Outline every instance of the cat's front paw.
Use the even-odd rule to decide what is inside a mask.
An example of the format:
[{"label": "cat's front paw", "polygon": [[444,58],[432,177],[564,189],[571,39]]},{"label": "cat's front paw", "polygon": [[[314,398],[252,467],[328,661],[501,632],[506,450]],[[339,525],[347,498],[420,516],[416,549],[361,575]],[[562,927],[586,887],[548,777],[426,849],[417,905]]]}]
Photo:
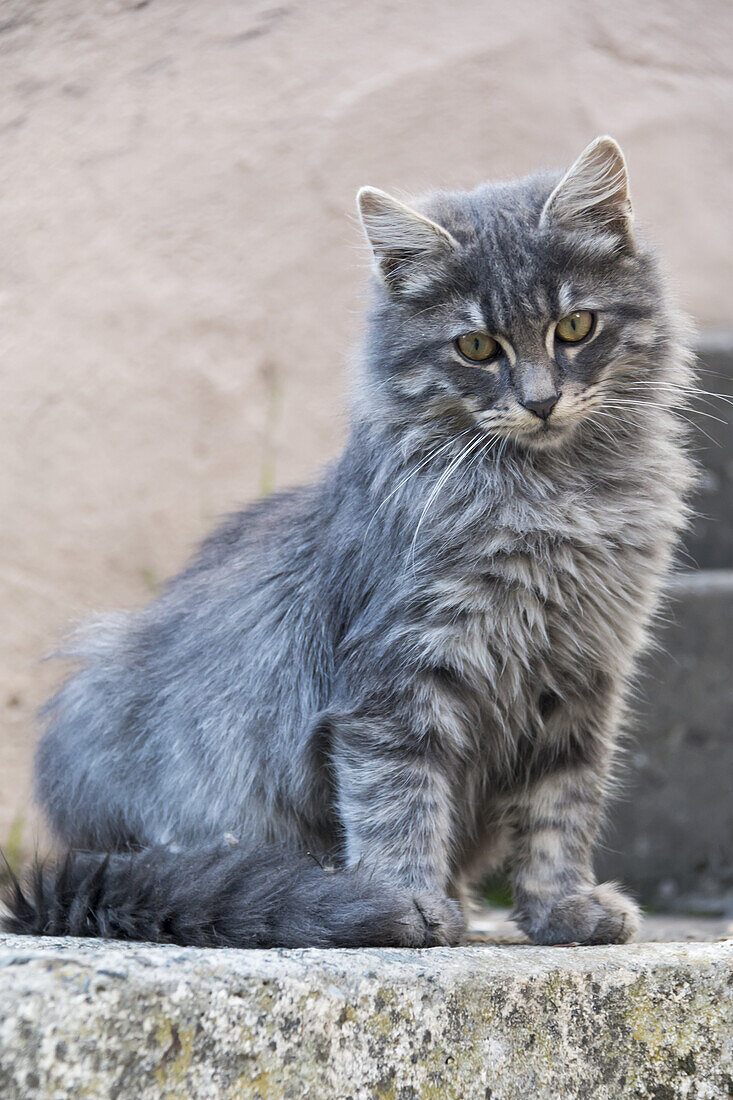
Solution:
[{"label": "cat's front paw", "polygon": [[417,947],[452,946],[460,941],[465,931],[465,923],[461,906],[458,902],[444,896],[425,893],[410,894],[406,910],[399,922],[400,934],[399,933],[400,946]]},{"label": "cat's front paw", "polygon": [[599,885],[584,891],[567,895],[555,903],[548,912],[535,919],[520,919],[520,925],[535,944],[549,945],[574,943],[585,944],[599,944],[624,943],[631,939],[639,928],[640,919],[638,906],[611,883]]}]

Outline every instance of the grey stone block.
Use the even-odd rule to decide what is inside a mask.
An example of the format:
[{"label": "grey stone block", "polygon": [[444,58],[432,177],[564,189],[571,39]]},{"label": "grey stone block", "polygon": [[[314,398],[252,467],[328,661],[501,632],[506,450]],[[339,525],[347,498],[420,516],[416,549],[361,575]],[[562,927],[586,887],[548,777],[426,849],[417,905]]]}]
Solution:
[{"label": "grey stone block", "polygon": [[671,622],[660,634],[660,649],[649,658],[640,684],[636,721],[622,784],[622,797],[612,805],[605,847],[596,863],[602,877],[620,877],[649,905],[701,911],[733,911],[733,677],[730,672],[733,649],[733,571],[717,570],[684,575],[676,580],[668,613]]},{"label": "grey stone block", "polygon": [[478,946],[455,949],[327,951],[213,951],[93,942],[0,937],[0,1096],[5,1100],[44,1100],[89,1097],[98,1100],[245,1100],[333,1100],[452,1100],[618,1100],[622,1098],[725,1097],[733,1094],[733,943],[647,944],[601,948],[553,948]]}]

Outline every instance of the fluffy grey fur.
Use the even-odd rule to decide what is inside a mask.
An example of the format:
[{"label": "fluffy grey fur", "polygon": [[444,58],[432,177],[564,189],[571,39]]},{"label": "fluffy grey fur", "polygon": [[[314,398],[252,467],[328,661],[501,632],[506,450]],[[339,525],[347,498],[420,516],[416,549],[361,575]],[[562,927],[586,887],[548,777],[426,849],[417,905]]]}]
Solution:
[{"label": "fluffy grey fur", "polygon": [[[427,196],[412,209],[373,189],[359,193],[361,216],[375,255],[374,292],[347,444],[341,456],[314,485],[273,496],[228,519],[149,609],[93,623],[73,644],[82,666],[48,705],[48,726],[37,756],[37,794],[59,839],[72,848],[129,855],[70,857],[62,872],[37,870],[34,897],[18,889],[12,902],[15,930],[61,930],[200,943],[454,943],[461,936],[464,887],[506,860],[512,870],[518,921],[536,943],[624,941],[637,927],[636,907],[613,886],[595,884],[592,854],[631,677],[685,513],[683,499],[693,478],[677,408],[690,384],[689,349],[649,248],[634,233],[624,157],[610,138],[589,146],[568,173]],[[484,365],[463,358],[455,338],[477,330],[495,337],[501,354]],[[579,309],[595,314],[594,329],[578,344],[561,344],[554,325]]]}]

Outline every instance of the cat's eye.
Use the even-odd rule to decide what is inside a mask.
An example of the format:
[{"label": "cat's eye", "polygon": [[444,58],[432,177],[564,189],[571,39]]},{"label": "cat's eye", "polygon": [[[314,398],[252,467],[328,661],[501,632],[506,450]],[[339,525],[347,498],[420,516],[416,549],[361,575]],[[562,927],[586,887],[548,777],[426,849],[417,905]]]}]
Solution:
[{"label": "cat's eye", "polygon": [[495,358],[500,354],[501,346],[496,340],[487,333],[479,331],[472,331],[457,338],[456,345],[463,356],[473,362],[486,362]]},{"label": "cat's eye", "polygon": [[555,331],[556,337],[561,341],[567,343],[576,343],[586,338],[591,332],[594,326],[595,316],[590,310],[580,310],[567,315],[557,323]]}]

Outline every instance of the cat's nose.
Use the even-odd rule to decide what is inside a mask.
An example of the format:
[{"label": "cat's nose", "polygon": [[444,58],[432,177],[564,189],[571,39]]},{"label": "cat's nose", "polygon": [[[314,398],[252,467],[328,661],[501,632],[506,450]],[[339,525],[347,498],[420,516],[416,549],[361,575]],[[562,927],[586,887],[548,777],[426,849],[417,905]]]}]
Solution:
[{"label": "cat's nose", "polygon": [[559,392],[552,395],[539,399],[529,399],[521,402],[522,406],[543,420],[547,420],[552,412],[560,397]]}]

